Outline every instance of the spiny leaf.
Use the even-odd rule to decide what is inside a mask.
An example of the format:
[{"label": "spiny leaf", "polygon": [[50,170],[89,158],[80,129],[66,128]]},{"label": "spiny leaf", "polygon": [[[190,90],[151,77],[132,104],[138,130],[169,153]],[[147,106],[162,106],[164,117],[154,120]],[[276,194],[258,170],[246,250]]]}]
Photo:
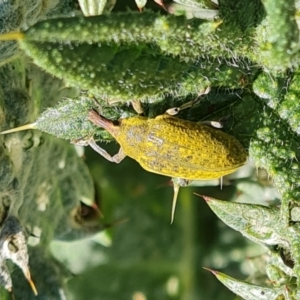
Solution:
[{"label": "spiny leaf", "polygon": [[265,8],[267,14],[266,23],[261,26],[266,26],[267,35],[261,35],[260,46],[262,59],[264,64],[274,69],[282,69],[282,66],[289,67],[293,67],[292,62],[295,56],[298,56],[299,48],[299,30],[295,18],[296,14],[295,1],[291,0],[284,1],[278,0],[263,0],[262,2]]},{"label": "spiny leaf", "polygon": [[78,2],[82,11],[85,17],[86,16],[91,16],[100,15],[105,12],[110,12],[113,8],[116,2],[116,0],[78,0]]},{"label": "spiny leaf", "polygon": [[259,205],[238,203],[218,200],[205,196],[203,197],[212,210],[216,213],[219,218],[229,226],[240,232],[249,239],[257,243],[265,245],[274,245],[281,244],[285,237],[279,234],[281,226],[280,221],[280,210],[277,208],[271,208]]},{"label": "spiny leaf", "polygon": [[33,123],[16,128],[4,131],[0,134],[4,134],[29,129],[37,129],[63,139],[73,142],[83,142],[92,138],[101,141],[111,141],[112,139],[111,135],[106,131],[94,125],[88,119],[88,112],[92,109],[99,109],[103,115],[109,118],[116,115],[127,117],[133,115],[130,110],[120,106],[119,107],[115,107],[107,105],[100,105],[97,99],[83,95],[75,99],[66,99],[53,108],[49,108],[41,114],[41,116]]},{"label": "spiny leaf", "polygon": [[206,269],[216,276],[219,281],[221,282],[233,292],[238,295],[242,297],[246,300],[276,300],[281,299],[277,297],[283,296],[282,300],[285,299],[284,296],[285,293],[284,288],[278,288],[274,287],[270,288],[258,286],[235,279],[223,273],[208,269]]}]

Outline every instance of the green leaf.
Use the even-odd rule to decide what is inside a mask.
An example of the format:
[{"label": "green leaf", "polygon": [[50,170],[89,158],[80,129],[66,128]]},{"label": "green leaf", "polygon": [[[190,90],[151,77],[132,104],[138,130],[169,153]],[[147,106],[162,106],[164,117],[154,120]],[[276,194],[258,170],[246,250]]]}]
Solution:
[{"label": "green leaf", "polygon": [[280,223],[280,210],[277,208],[271,208],[264,206],[252,204],[237,203],[233,202],[217,200],[206,196],[203,196],[205,200],[210,207],[222,221],[232,228],[242,233],[246,237],[254,242],[266,245],[273,245],[282,244],[285,237],[280,235],[281,224]]},{"label": "green leaf", "polygon": [[248,283],[235,279],[223,273],[208,269],[208,270],[217,277],[217,279],[221,282],[233,292],[241,297],[246,300],[273,300],[286,299],[284,297],[285,293],[284,288],[280,288],[272,287],[274,288],[263,287]]}]

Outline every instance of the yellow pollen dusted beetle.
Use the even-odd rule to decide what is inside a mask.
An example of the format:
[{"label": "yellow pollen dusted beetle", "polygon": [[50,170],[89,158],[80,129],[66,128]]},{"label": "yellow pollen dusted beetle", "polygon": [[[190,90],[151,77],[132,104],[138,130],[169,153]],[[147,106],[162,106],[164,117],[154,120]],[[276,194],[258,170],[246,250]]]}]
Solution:
[{"label": "yellow pollen dusted beetle", "polygon": [[171,217],[171,224],[173,221],[177,198],[180,186],[187,186],[187,181],[196,180],[207,180],[220,178],[235,171],[245,163],[247,159],[247,153],[239,141],[232,136],[213,127],[219,124],[218,122],[208,122],[198,123],[180,119],[169,114],[175,114],[180,110],[186,108],[190,104],[186,104],[181,107],[170,109],[164,114],[151,119],[141,116],[136,116],[119,120],[118,124],[101,116],[97,111],[93,110],[89,111],[88,117],[91,122],[109,132],[121,146],[119,151],[116,155],[112,156],[99,146],[93,140],[89,141],[89,145],[98,153],[111,162],[120,163],[127,155],[135,160],[147,171],[180,179],[174,182],[174,192]]},{"label": "yellow pollen dusted beetle", "polygon": [[[174,117],[179,111],[192,106],[195,100],[184,104],[180,107],[170,108],[166,113],[155,118],[149,118],[138,115],[133,117],[121,119],[116,123],[103,117],[95,110],[88,111],[88,119],[96,125],[108,131],[116,140],[121,146],[119,152],[113,156],[109,154],[96,143],[93,138],[74,142],[83,145],[89,145],[98,153],[111,162],[119,163],[127,156],[131,157],[139,163],[145,170],[162,175],[168,176],[173,178],[174,193],[171,216],[171,223],[173,222],[176,204],[180,186],[186,186],[190,180],[207,180],[220,178],[235,171],[245,163],[247,159],[247,153],[239,141],[232,136],[220,130],[221,126],[219,122],[192,122]],[[37,129],[36,123],[34,123],[1,132],[0,134],[10,133],[28,129]],[[210,89],[208,87],[205,91],[201,92],[199,96],[208,93]]]}]

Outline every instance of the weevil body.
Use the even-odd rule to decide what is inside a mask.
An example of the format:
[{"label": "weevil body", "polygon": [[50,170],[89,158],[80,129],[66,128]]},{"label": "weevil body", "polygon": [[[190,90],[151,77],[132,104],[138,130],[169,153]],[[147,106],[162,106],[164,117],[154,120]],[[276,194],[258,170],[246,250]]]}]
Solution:
[{"label": "weevil body", "polygon": [[117,125],[110,121],[104,118],[94,111],[91,111],[89,115],[90,120],[99,126],[104,128],[110,132],[120,145],[123,152],[121,159],[127,155],[139,162],[142,167],[147,171],[167,176],[192,180],[201,179],[203,180],[219,178],[236,170],[246,162],[247,155],[242,145],[232,136],[210,126],[181,119],[165,114],[152,119],[140,116],[133,117],[126,119],[121,119]]},{"label": "weevil body", "polygon": [[[201,180],[216,179],[233,172],[243,165],[244,165],[247,159],[247,155],[242,145],[232,136],[210,126],[181,119],[166,114],[158,116],[152,120],[145,117],[139,116],[119,120],[117,125],[113,122],[102,117],[97,112],[93,110],[89,112],[89,118],[94,124],[103,128],[110,132],[121,146],[119,153],[112,157],[105,150],[100,147],[93,141],[89,142],[91,147],[107,159],[113,162],[119,163],[126,155],[136,160],[145,170],[162,175],[188,180]],[[179,186],[187,184],[174,182],[174,192],[171,219],[171,223],[173,222],[176,203],[179,190]]]}]

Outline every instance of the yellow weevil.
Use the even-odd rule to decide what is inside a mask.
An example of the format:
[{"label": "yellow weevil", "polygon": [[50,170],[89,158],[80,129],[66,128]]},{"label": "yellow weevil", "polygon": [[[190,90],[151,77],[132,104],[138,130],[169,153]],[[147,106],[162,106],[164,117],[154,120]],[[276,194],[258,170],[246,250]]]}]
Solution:
[{"label": "yellow weevil", "polygon": [[[150,119],[142,116],[137,116],[121,119],[116,123],[101,116],[97,111],[93,110],[89,111],[88,115],[88,119],[96,125],[106,130],[114,137],[121,147],[119,151],[116,155],[112,156],[103,149],[92,139],[87,142],[93,149],[109,161],[117,163],[121,162],[127,155],[137,161],[147,171],[179,179],[180,180],[174,181],[174,192],[171,216],[171,223],[173,222],[177,198],[180,186],[186,186],[190,180],[202,180],[217,179],[222,177],[235,171],[245,163],[247,159],[247,154],[240,142],[230,135],[206,124],[208,123],[213,125],[213,122],[206,122],[200,123],[188,121],[170,115],[175,114],[180,110],[191,106],[189,102],[181,107],[168,110],[165,114]],[[0,134],[4,134],[29,129],[35,129],[35,123],[2,132]]]},{"label": "yellow weevil", "polygon": [[88,144],[101,155],[111,162],[120,163],[127,155],[138,162],[147,171],[179,179],[181,180],[174,182],[174,192],[171,217],[171,224],[173,221],[177,198],[180,186],[187,186],[187,181],[196,180],[207,180],[220,178],[235,171],[245,163],[247,159],[247,154],[240,142],[230,135],[208,125],[207,122],[201,123],[192,122],[174,117],[167,113],[175,114],[178,110],[168,110],[166,114],[160,115],[155,118],[151,119],[141,116],[137,116],[119,120],[118,124],[101,116],[97,111],[91,110],[88,117],[95,125],[105,129],[114,137],[121,147],[119,151],[116,155],[112,156],[94,142]]}]

